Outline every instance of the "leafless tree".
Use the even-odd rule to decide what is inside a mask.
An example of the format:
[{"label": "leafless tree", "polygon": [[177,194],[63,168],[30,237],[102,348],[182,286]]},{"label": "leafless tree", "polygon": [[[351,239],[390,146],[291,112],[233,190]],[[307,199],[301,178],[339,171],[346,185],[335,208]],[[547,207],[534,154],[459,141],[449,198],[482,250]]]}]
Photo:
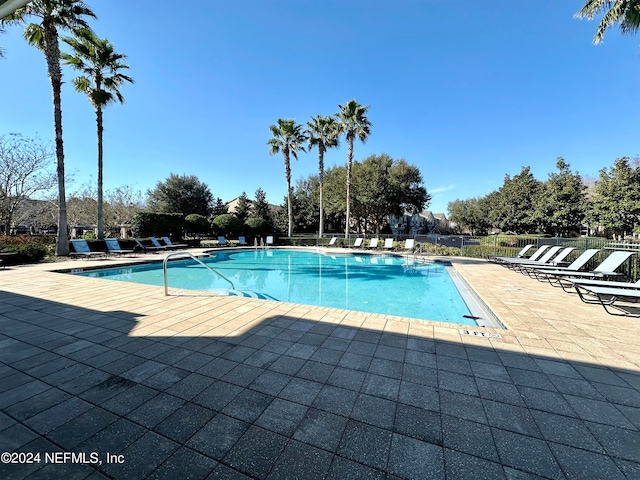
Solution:
[{"label": "leafless tree", "polygon": [[0,223],[4,229],[4,233],[8,234],[14,221],[14,216],[19,206],[29,199],[41,194],[45,194],[55,186],[57,181],[55,172],[54,153],[52,145],[38,138],[26,138],[19,134],[0,135]]}]

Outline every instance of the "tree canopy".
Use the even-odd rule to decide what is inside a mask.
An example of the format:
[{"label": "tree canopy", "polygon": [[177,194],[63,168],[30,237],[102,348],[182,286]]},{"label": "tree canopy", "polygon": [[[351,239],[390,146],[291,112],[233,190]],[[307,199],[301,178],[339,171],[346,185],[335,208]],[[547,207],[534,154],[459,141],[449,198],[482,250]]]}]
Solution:
[{"label": "tree canopy", "polygon": [[173,173],[163,182],[158,182],[155,188],[147,191],[147,206],[151,211],[163,213],[182,213],[185,217],[193,213],[205,216],[209,216],[212,210],[213,204],[213,196],[207,185],[199,181],[195,175],[178,175]]}]

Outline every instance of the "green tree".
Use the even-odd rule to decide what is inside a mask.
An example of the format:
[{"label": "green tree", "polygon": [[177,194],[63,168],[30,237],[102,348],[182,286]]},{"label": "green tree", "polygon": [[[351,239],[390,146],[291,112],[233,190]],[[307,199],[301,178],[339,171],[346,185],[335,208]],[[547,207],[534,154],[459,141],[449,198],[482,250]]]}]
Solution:
[{"label": "green tree", "polygon": [[[80,0],[35,0],[3,19],[3,23],[20,23],[25,24],[24,37],[30,45],[34,46],[44,53],[53,94],[55,144],[57,163],[58,191],[58,228],[56,242],[56,256],[66,256],[69,252],[65,184],[64,157],[62,126],[61,92],[62,78],[58,30],[68,30],[73,31],[79,28],[88,28],[85,17],[95,18],[95,14]],[[39,23],[27,23],[27,19],[33,17],[37,18]]]},{"label": "green tree", "polygon": [[319,173],[318,177],[319,183],[319,221],[318,236],[322,237],[324,230],[324,204],[323,200],[324,186],[324,155],[327,149],[337,147],[339,143],[340,126],[334,117],[317,115],[319,116],[312,117],[310,122],[307,122],[307,128],[306,133],[309,138],[309,150],[317,145],[319,158]]},{"label": "green tree", "polygon": [[213,206],[212,211],[212,215],[214,218],[220,215],[227,214],[228,212],[228,208],[227,204],[223,202],[223,200],[219,197],[217,197]]},{"label": "green tree", "polygon": [[295,123],[295,120],[289,119],[277,119],[277,125],[271,125],[270,130],[274,138],[268,140],[267,144],[271,147],[269,152],[272,156],[282,151],[284,159],[287,187],[287,202],[288,224],[288,235],[290,238],[293,234],[292,190],[291,180],[290,155],[297,159],[297,151],[306,151],[303,145],[307,138],[301,131],[301,125]]},{"label": "green tree", "polygon": [[640,171],[631,167],[628,157],[616,159],[613,167],[609,169],[602,169],[595,185],[595,193],[591,201],[591,210],[589,214],[590,218],[619,236],[632,232],[640,222]]},{"label": "green tree", "polygon": [[620,28],[623,34],[632,34],[638,31],[640,27],[640,0],[586,0],[585,5],[574,15],[578,18],[585,18],[591,20],[602,13],[604,13],[596,32],[594,39],[594,44],[599,44],[603,39],[605,31],[616,24],[620,24]]},{"label": "green tree", "polygon": [[158,182],[153,190],[147,190],[147,204],[150,210],[154,212],[169,213],[181,213],[185,216],[194,213],[206,216],[211,214],[213,197],[207,185],[199,181],[197,177],[193,175],[178,175],[173,173],[163,182]]},{"label": "green tree", "polygon": [[255,193],[255,197],[253,205],[252,217],[258,218],[264,220],[270,227],[273,222],[272,216],[271,209],[266,199],[266,193],[260,188],[258,188]]},{"label": "green tree", "polygon": [[313,175],[306,179],[299,179],[296,183],[296,187],[293,194],[293,213],[296,226],[299,231],[307,233],[317,232],[319,227],[319,219],[317,214],[317,210],[319,191],[319,180],[317,176]]},{"label": "green tree", "polygon": [[245,191],[238,197],[238,202],[233,213],[237,216],[241,223],[243,224],[249,216],[251,212],[251,203]]},{"label": "green tree", "polygon": [[197,214],[190,214],[185,217],[186,229],[189,234],[194,237],[201,235],[207,235],[211,233],[211,224],[206,216],[201,215]]},{"label": "green tree", "polygon": [[243,225],[235,214],[224,214],[215,218],[213,222],[213,228],[216,233],[226,236],[237,236],[241,231]]},{"label": "green tree", "polygon": [[586,203],[585,187],[579,174],[571,172],[570,166],[562,157],[558,157],[556,163],[559,173],[550,173],[548,179],[543,185],[541,193],[538,197],[537,204],[538,218],[541,226],[547,226],[546,231],[556,236],[568,236],[575,232],[580,232],[585,215]]},{"label": "green tree", "polygon": [[97,217],[98,239],[102,239],[104,235],[103,192],[103,108],[111,103],[118,102],[123,104],[124,98],[120,91],[120,87],[126,82],[133,83],[133,79],[121,72],[130,67],[121,62],[126,59],[125,55],[116,53],[114,46],[106,39],[99,39],[92,30],[86,28],[75,31],[75,37],[66,37],[62,40],[71,47],[72,54],[63,53],[62,58],[66,64],[81,72],[81,75],[73,79],[74,86],[77,91],[86,95],[95,110],[97,129],[98,159],[97,196]]},{"label": "green tree", "polygon": [[422,185],[422,177],[417,167],[409,164],[403,159],[395,160],[386,154],[368,156],[361,162],[355,162],[353,168],[354,175],[352,200],[353,204],[353,219],[361,232],[368,233],[370,228],[378,234],[389,225],[389,214],[402,215],[405,210],[413,212],[421,211],[431,198]]},{"label": "green tree", "polygon": [[498,191],[498,201],[494,213],[497,217],[497,225],[502,231],[518,233],[531,233],[535,231],[538,225],[535,208],[538,196],[542,190],[542,183],[534,178],[529,166],[521,168],[521,172],[512,178],[508,175],[505,176],[503,185]]},{"label": "green tree", "polygon": [[340,110],[337,115],[338,120],[341,126],[341,133],[345,133],[348,146],[348,154],[346,176],[346,209],[345,232],[345,238],[349,236],[350,213],[353,155],[353,147],[356,136],[364,143],[370,134],[370,130],[371,124],[366,116],[369,107],[362,106],[354,99],[348,102],[344,105],[338,105]]}]

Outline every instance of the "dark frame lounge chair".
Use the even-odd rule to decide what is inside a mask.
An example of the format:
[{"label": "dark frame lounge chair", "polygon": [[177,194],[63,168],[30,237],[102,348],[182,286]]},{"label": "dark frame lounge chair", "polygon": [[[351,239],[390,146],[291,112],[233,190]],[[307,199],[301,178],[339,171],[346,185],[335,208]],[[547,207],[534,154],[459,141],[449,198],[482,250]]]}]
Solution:
[{"label": "dark frame lounge chair", "polygon": [[118,255],[116,256],[125,255],[135,255],[135,251],[132,249],[122,249],[119,242],[116,238],[108,238],[104,239],[109,255]]},{"label": "dark frame lounge chair", "polygon": [[89,246],[87,240],[81,239],[72,239],[71,243],[75,251],[69,253],[70,258],[75,259],[80,258],[84,258],[88,259],[93,258],[106,258],[107,255],[106,252],[101,252],[91,251]]}]

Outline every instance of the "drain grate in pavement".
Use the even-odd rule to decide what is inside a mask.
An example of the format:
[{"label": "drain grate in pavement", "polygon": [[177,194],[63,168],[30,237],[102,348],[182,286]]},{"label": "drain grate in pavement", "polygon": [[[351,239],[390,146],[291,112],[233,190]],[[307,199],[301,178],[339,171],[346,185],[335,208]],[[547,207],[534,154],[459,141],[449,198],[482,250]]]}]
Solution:
[{"label": "drain grate in pavement", "polygon": [[480,337],[501,339],[502,337],[500,334],[487,332],[470,330],[466,329],[459,329],[459,333],[463,335],[468,335]]}]

